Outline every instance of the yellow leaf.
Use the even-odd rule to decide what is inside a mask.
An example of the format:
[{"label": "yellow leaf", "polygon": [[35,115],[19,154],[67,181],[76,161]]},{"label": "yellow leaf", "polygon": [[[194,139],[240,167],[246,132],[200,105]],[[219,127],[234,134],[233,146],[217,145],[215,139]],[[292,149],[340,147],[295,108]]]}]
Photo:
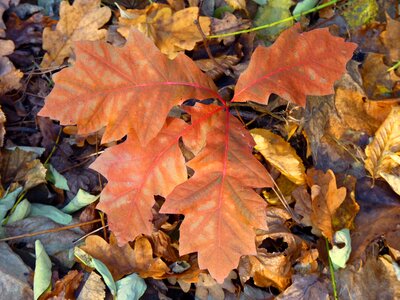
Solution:
[{"label": "yellow leaf", "polygon": [[246,10],[246,0],[226,0],[227,4],[233,8],[236,9],[241,9]]},{"label": "yellow leaf", "polygon": [[391,174],[382,172],[380,174],[387,182],[392,188],[394,192],[396,192],[399,196],[400,194],[400,177],[396,175]]},{"label": "yellow leaf", "polygon": [[[175,58],[180,51],[187,50],[191,50],[195,47],[196,43],[204,39],[195,23],[198,15],[199,7],[191,7],[175,12],[167,5],[155,3],[152,4],[142,10],[134,9],[124,11],[119,20],[119,25],[118,32],[126,38],[128,37],[131,28],[135,28],[145,34],[152,39],[158,48],[171,59]],[[199,21],[202,29],[205,35],[209,35],[211,20],[207,17],[200,17]]]},{"label": "yellow leaf", "polygon": [[268,130],[262,129],[254,129],[250,131],[256,143],[255,149],[261,153],[267,161],[280,171],[283,175],[296,184],[300,185],[305,183],[305,169],[302,161],[290,144],[281,137]]},{"label": "yellow leaf", "polygon": [[367,158],[365,161],[365,167],[374,179],[380,177],[382,173],[389,173],[398,163],[393,158],[396,153],[400,151],[400,107],[393,107],[390,113],[375,134],[373,141],[366,147],[365,152]]},{"label": "yellow leaf", "polygon": [[47,52],[44,57],[40,67],[45,67],[58,66],[62,64],[64,60],[72,55],[73,45],[74,41],[88,40],[92,41],[104,39],[107,32],[105,29],[99,30],[111,17],[111,10],[107,7],[100,7],[100,0],[75,0],[72,6],[66,1],[60,2],[60,19],[54,31],[50,28],[45,28],[43,32],[43,47]]}]

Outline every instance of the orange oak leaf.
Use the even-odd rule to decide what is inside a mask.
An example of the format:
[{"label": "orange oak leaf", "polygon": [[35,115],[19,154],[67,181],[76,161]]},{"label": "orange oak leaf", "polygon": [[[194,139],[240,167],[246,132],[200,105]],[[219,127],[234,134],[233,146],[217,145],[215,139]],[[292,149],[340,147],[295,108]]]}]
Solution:
[{"label": "orange oak leaf", "polygon": [[153,216],[151,209],[154,204],[154,195],[167,196],[173,188],[187,179],[187,173],[184,159],[179,147],[178,141],[185,124],[182,120],[174,119],[168,122],[158,136],[145,147],[141,146],[138,140],[131,136],[123,143],[108,149],[90,167],[101,173],[109,180],[101,195],[101,201],[97,207],[107,214],[109,226],[117,238],[120,245],[132,240],[141,233],[150,235],[153,230],[152,220]]},{"label": "orange oak leaf", "polygon": [[207,123],[200,127],[203,132],[205,127],[210,126],[207,135],[197,134],[198,140],[206,139],[204,150],[186,165],[195,170],[194,176],[174,189],[167,199],[160,212],[165,213],[179,213],[185,215],[185,219],[180,229],[181,233],[179,250],[181,255],[193,252],[198,252],[199,267],[208,269],[210,273],[218,282],[222,282],[232,269],[237,267],[240,257],[245,254],[256,255],[255,239],[255,228],[266,228],[265,215],[265,201],[251,188],[273,186],[264,168],[252,155],[253,139],[240,122],[226,111],[221,110],[213,114],[208,120],[204,117],[211,111],[216,110],[212,105],[205,109],[200,105],[189,110],[192,115],[192,122],[206,119]]},{"label": "orange oak leaf", "polygon": [[175,60],[171,61],[157,49],[153,42],[138,31],[132,31],[127,43],[124,47],[118,48],[101,41],[75,43],[75,51],[77,58],[75,65],[60,72],[54,76],[55,86],[46,100],[46,104],[38,115],[60,120],[62,125],[78,125],[78,135],[85,135],[107,127],[102,138],[102,143],[118,140],[130,132],[135,132],[143,146],[154,138],[161,129],[171,107],[190,98],[202,99],[215,97],[218,95],[213,81],[200,71],[192,60],[183,54],[179,54]]},{"label": "orange oak leaf", "polygon": [[248,68],[241,74],[235,89],[235,96],[232,101],[242,102],[251,100],[267,105],[269,96],[272,92],[284,98],[305,107],[306,95],[325,95],[334,93],[333,84],[345,71],[346,62],[352,57],[352,53],[356,48],[356,44],[344,42],[342,38],[332,36],[327,28],[314,30],[310,32],[300,33],[300,23],[283,32],[271,47],[258,47],[253,54]]}]

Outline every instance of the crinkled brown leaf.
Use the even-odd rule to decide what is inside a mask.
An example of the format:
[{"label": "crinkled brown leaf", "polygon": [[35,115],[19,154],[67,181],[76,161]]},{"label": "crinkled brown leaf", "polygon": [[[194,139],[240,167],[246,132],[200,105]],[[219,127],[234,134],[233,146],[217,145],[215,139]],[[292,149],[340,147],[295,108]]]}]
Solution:
[{"label": "crinkled brown leaf", "polygon": [[[174,12],[168,5],[153,3],[142,10],[125,10],[119,19],[119,25],[118,32],[126,38],[128,38],[131,27],[137,29],[152,39],[159,49],[171,59],[175,58],[180,51],[188,50],[192,50],[197,42],[203,41],[203,37],[194,22],[197,19],[199,7],[191,7]],[[210,31],[210,19],[207,17],[200,17],[199,20],[200,25],[205,35],[208,35]]]},{"label": "crinkled brown leaf", "polygon": [[310,218],[314,228],[320,230],[325,237],[332,241],[334,230],[332,220],[337,210],[346,198],[346,187],[337,188],[335,174],[330,170],[325,173],[319,170],[309,170],[307,173],[310,183],[311,189],[312,210]]},{"label": "crinkled brown leaf", "polygon": [[45,28],[43,32],[43,49],[47,51],[41,63],[41,67],[45,67],[58,66],[62,64],[66,58],[70,57],[74,48],[73,42],[85,40],[88,41],[94,41],[104,39],[107,32],[105,29],[99,29],[111,18],[111,10],[106,6],[100,7],[101,0],[75,0],[71,6],[67,1],[60,2],[60,19],[54,31],[50,28]]},{"label": "crinkled brown leaf", "polygon": [[57,280],[54,287],[51,292],[47,292],[43,294],[40,298],[41,300],[54,299],[75,299],[75,293],[79,286],[83,278],[83,273],[76,270],[71,270],[61,279]]},{"label": "crinkled brown leaf", "polygon": [[397,154],[400,150],[400,107],[397,106],[392,108],[391,112],[375,134],[373,141],[365,149],[366,158],[365,163],[365,167],[373,178],[379,178],[382,173],[390,173],[393,168],[399,164],[394,160],[392,156],[397,156]]},{"label": "crinkled brown leaf", "polygon": [[109,269],[115,280],[122,278],[125,275],[135,272],[139,274],[143,278],[149,277],[158,278],[164,278],[164,276],[169,270],[168,266],[158,257],[153,258],[153,250],[150,242],[146,237],[140,236],[135,241],[134,249],[128,243],[120,248],[114,239],[109,244],[100,237],[98,236],[89,236],[85,241],[85,245],[81,247],[87,253],[103,262]]},{"label": "crinkled brown leaf", "polygon": [[[257,230],[256,243],[258,247],[256,256],[246,256],[242,257],[238,268],[240,278],[242,283],[246,282],[251,277],[253,278],[255,285],[262,287],[274,286],[280,290],[284,290],[290,283],[290,280],[293,273],[292,265],[296,259],[300,256],[300,251],[303,246],[301,239],[291,233],[288,228],[284,225],[285,221],[292,217],[284,210],[273,206],[267,209],[267,222],[269,229],[268,231],[261,230]],[[283,239],[282,243],[286,243],[287,248],[282,251],[264,248],[267,246],[266,240],[276,240]]]}]

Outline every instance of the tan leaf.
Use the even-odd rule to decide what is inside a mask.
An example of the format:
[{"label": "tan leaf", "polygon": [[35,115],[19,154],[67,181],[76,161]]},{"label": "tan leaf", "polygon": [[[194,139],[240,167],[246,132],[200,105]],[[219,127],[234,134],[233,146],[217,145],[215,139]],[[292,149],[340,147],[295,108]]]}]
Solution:
[{"label": "tan leaf", "polygon": [[73,47],[73,42],[85,40],[92,41],[100,40],[105,38],[107,32],[105,29],[99,30],[111,17],[111,10],[106,6],[100,7],[101,0],[75,0],[72,6],[66,1],[60,2],[60,19],[54,31],[50,28],[45,28],[43,32],[43,49],[47,51],[40,66],[43,67],[60,66],[64,60],[72,55]]},{"label": "tan leaf", "polygon": [[293,182],[299,185],[305,184],[305,169],[301,159],[296,153],[296,151],[281,137],[265,129],[253,129],[250,131],[256,143],[255,149],[263,155],[265,159],[280,171],[284,175]]},{"label": "tan leaf", "polygon": [[396,175],[391,174],[382,172],[380,174],[387,182],[398,195],[400,195],[400,177]]},{"label": "tan leaf", "polygon": [[346,187],[337,188],[335,174],[329,169],[326,174],[319,170],[309,170],[307,173],[311,183],[311,191],[312,207],[311,220],[313,227],[319,229],[325,237],[331,241],[333,236],[333,230],[332,219],[337,210],[346,198]]},{"label": "tan leaf", "polygon": [[164,278],[163,275],[169,271],[168,267],[159,257],[153,258],[153,252],[151,244],[147,238],[142,236],[136,239],[134,249],[128,244],[121,247],[118,246],[114,238],[112,238],[109,244],[99,236],[89,236],[85,241],[85,245],[80,247],[93,257],[102,261],[109,269],[115,280],[122,278],[125,275],[135,272],[139,274],[143,278],[149,277],[158,278]]},{"label": "tan leaf", "polygon": [[[175,58],[180,51],[187,50],[191,50],[195,47],[196,43],[204,39],[194,22],[197,20],[199,7],[191,7],[175,12],[167,5],[155,3],[153,3],[142,10],[126,10],[119,19],[119,25],[118,32],[127,39],[131,28],[135,28],[151,38],[159,49],[171,59]],[[200,17],[199,22],[202,29],[205,35],[209,35],[211,20],[207,17]]]},{"label": "tan leaf", "polygon": [[21,86],[20,80],[24,74],[18,70],[16,70],[14,66],[10,60],[5,56],[13,53],[14,49],[14,43],[10,40],[0,40],[0,95],[12,90],[17,89]]},{"label": "tan leaf", "polygon": [[391,169],[397,165],[397,162],[392,159],[392,155],[400,151],[400,107],[393,107],[389,115],[377,131],[373,140],[365,149],[366,158],[365,163],[365,167],[374,179],[380,177],[382,173],[390,173]]}]

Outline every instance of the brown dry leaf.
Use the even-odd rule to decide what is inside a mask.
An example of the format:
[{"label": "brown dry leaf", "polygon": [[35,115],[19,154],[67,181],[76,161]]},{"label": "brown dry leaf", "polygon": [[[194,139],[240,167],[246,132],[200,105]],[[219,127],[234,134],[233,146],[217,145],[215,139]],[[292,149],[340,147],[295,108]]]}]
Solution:
[{"label": "brown dry leaf", "polygon": [[[171,59],[175,58],[180,51],[187,50],[191,50],[195,47],[196,43],[203,40],[202,36],[194,22],[197,19],[199,7],[191,7],[175,12],[167,5],[155,3],[153,3],[142,10],[124,10],[119,19],[119,27],[117,31],[127,39],[131,28],[135,28],[152,39],[158,48]],[[199,22],[204,34],[208,35],[210,31],[210,19],[207,17],[200,17]]]},{"label": "brown dry leaf", "polygon": [[153,250],[150,241],[145,237],[141,236],[136,239],[134,248],[132,249],[129,244],[119,247],[114,237],[111,240],[109,244],[99,236],[89,236],[85,241],[85,245],[81,247],[82,249],[93,257],[102,261],[109,269],[115,280],[122,278],[124,275],[136,272],[143,278],[152,277],[156,279],[164,278],[166,273],[169,272],[169,268],[159,257],[153,258]]},{"label": "brown dry leaf", "polygon": [[5,56],[13,53],[14,49],[14,43],[10,40],[0,40],[0,95],[4,94],[10,90],[17,89],[21,86],[20,80],[24,74],[18,70],[16,70],[14,66],[10,60]]},{"label": "brown dry leaf", "polygon": [[297,214],[301,216],[301,223],[305,225],[306,226],[312,226],[311,216],[312,212],[312,204],[311,197],[307,190],[308,189],[304,186],[298,186],[292,193],[293,198],[296,200],[295,207],[294,209]]},{"label": "brown dry leaf", "polygon": [[153,232],[149,239],[152,244],[154,251],[154,255],[158,257],[161,257],[170,262],[176,262],[179,258],[178,252],[177,248],[173,247],[171,240],[171,238],[165,233],[161,231],[156,231],[158,232]]},{"label": "brown dry leaf", "polygon": [[[220,77],[224,75],[226,70],[228,70],[233,66],[234,66],[240,61],[240,57],[236,55],[223,55],[216,57],[213,59],[208,58],[204,59],[200,59],[195,61],[196,65],[203,71],[211,78],[214,80],[218,80]],[[214,62],[217,61],[218,65]]]},{"label": "brown dry leaf", "polygon": [[275,299],[283,300],[306,299],[312,299],[327,300],[331,299],[329,293],[329,287],[330,283],[326,280],[322,279],[317,275],[313,274],[308,276],[300,275],[294,275],[292,279],[293,284]]},{"label": "brown dry leaf", "polygon": [[305,174],[305,169],[302,161],[290,144],[281,137],[266,129],[252,129],[250,132],[256,144],[255,149],[261,153],[268,162],[280,171],[283,175],[296,184],[301,185],[306,183]]},{"label": "brown dry leaf", "polygon": [[100,300],[105,299],[106,294],[105,289],[105,285],[100,275],[96,274],[95,272],[91,272],[88,278],[84,284],[77,298],[77,300],[94,300],[92,299]]},{"label": "brown dry leaf", "polygon": [[[304,242],[299,238],[291,233],[289,229],[284,224],[287,220],[291,218],[290,214],[285,210],[277,207],[269,207],[267,210],[267,217],[268,231],[257,230],[256,242],[257,246],[257,256],[243,256],[240,261],[238,269],[241,282],[243,283],[252,277],[256,286],[265,287],[273,286],[282,291],[289,285],[293,271],[291,266],[300,255],[301,249],[305,247]],[[274,243],[278,245],[282,244],[282,249],[271,247]],[[283,247],[286,242],[286,248]]]},{"label": "brown dry leaf", "polygon": [[334,230],[332,220],[337,210],[346,198],[346,187],[337,188],[335,174],[330,170],[325,173],[319,170],[310,169],[307,173],[309,184],[311,187],[311,192],[312,210],[310,218],[313,225],[313,230],[318,229],[327,238],[332,241]]},{"label": "brown dry leaf", "polygon": [[209,299],[222,300],[226,299],[225,296],[224,289],[230,291],[231,293],[235,292],[235,288],[231,281],[232,279],[236,279],[237,277],[236,273],[232,270],[222,284],[218,284],[209,274],[203,273],[199,274],[197,283],[196,284],[196,293],[195,295],[196,299],[205,300]]},{"label": "brown dry leaf", "polygon": [[[215,35],[229,33],[245,29],[251,28],[251,21],[246,19],[239,18],[233,14],[226,11],[222,19],[214,18],[211,21],[211,29],[212,35]],[[236,38],[235,36],[225,37],[218,40],[223,40],[224,44],[226,45],[233,42]]]},{"label": "brown dry leaf", "polygon": [[386,47],[389,54],[389,56],[392,62],[396,62],[396,61],[400,60],[400,49],[399,45],[400,35],[400,22],[391,18],[387,13],[386,16],[387,20],[386,31],[382,32],[380,36],[383,42],[383,43]]},{"label": "brown dry leaf", "polygon": [[73,42],[84,40],[94,41],[104,39],[108,31],[104,29],[98,30],[111,18],[111,11],[107,6],[100,7],[101,0],[75,0],[72,6],[66,1],[60,2],[60,19],[54,31],[50,28],[45,28],[43,32],[43,49],[47,51],[40,66],[44,68],[54,66],[60,66],[64,60],[72,55],[73,47]]},{"label": "brown dry leaf", "polygon": [[336,275],[338,298],[343,300],[360,299],[368,300],[383,299],[400,299],[400,282],[396,277],[395,271],[393,265],[381,257],[377,258],[373,257],[368,257],[364,265],[361,267],[350,266],[345,269],[341,269]]},{"label": "brown dry leaf", "polygon": [[[350,260],[353,261],[361,256],[368,245],[374,240],[382,236],[391,234],[399,231],[400,225],[400,205],[399,196],[391,190],[389,186],[385,182],[378,180],[373,184],[372,179],[366,177],[357,181],[356,190],[356,196],[357,202],[360,206],[360,211],[355,219],[355,229],[351,231],[352,249]],[[400,246],[400,235],[391,235],[393,245]]]},{"label": "brown dry leaf", "polygon": [[6,118],[0,106],[0,147],[2,147],[4,142],[5,128],[4,123],[6,122]]},{"label": "brown dry leaf", "polygon": [[345,74],[338,84],[338,86],[335,92],[335,104],[338,114],[342,121],[346,124],[345,128],[351,128],[358,131],[362,131],[367,133],[372,136],[390,112],[392,106],[396,104],[399,101],[372,101],[368,99],[363,90],[353,79],[349,74]]},{"label": "brown dry leaf", "polygon": [[400,96],[400,77],[396,75],[394,71],[387,72],[387,68],[391,67],[384,64],[384,55],[375,53],[369,53],[364,62],[361,68],[360,72],[362,76],[363,84],[364,89],[369,99],[376,99],[399,98]]},{"label": "brown dry leaf", "polygon": [[374,179],[381,177],[383,173],[390,173],[392,169],[399,164],[396,160],[397,154],[400,150],[400,106],[392,107],[391,113],[389,115],[375,134],[374,140],[366,147],[365,152],[366,156],[365,167]]},{"label": "brown dry leaf", "polygon": [[75,299],[75,292],[78,288],[83,278],[83,273],[79,272],[76,270],[71,270],[61,279],[56,282],[54,287],[51,292],[47,292],[40,297],[41,300],[52,299]]}]

